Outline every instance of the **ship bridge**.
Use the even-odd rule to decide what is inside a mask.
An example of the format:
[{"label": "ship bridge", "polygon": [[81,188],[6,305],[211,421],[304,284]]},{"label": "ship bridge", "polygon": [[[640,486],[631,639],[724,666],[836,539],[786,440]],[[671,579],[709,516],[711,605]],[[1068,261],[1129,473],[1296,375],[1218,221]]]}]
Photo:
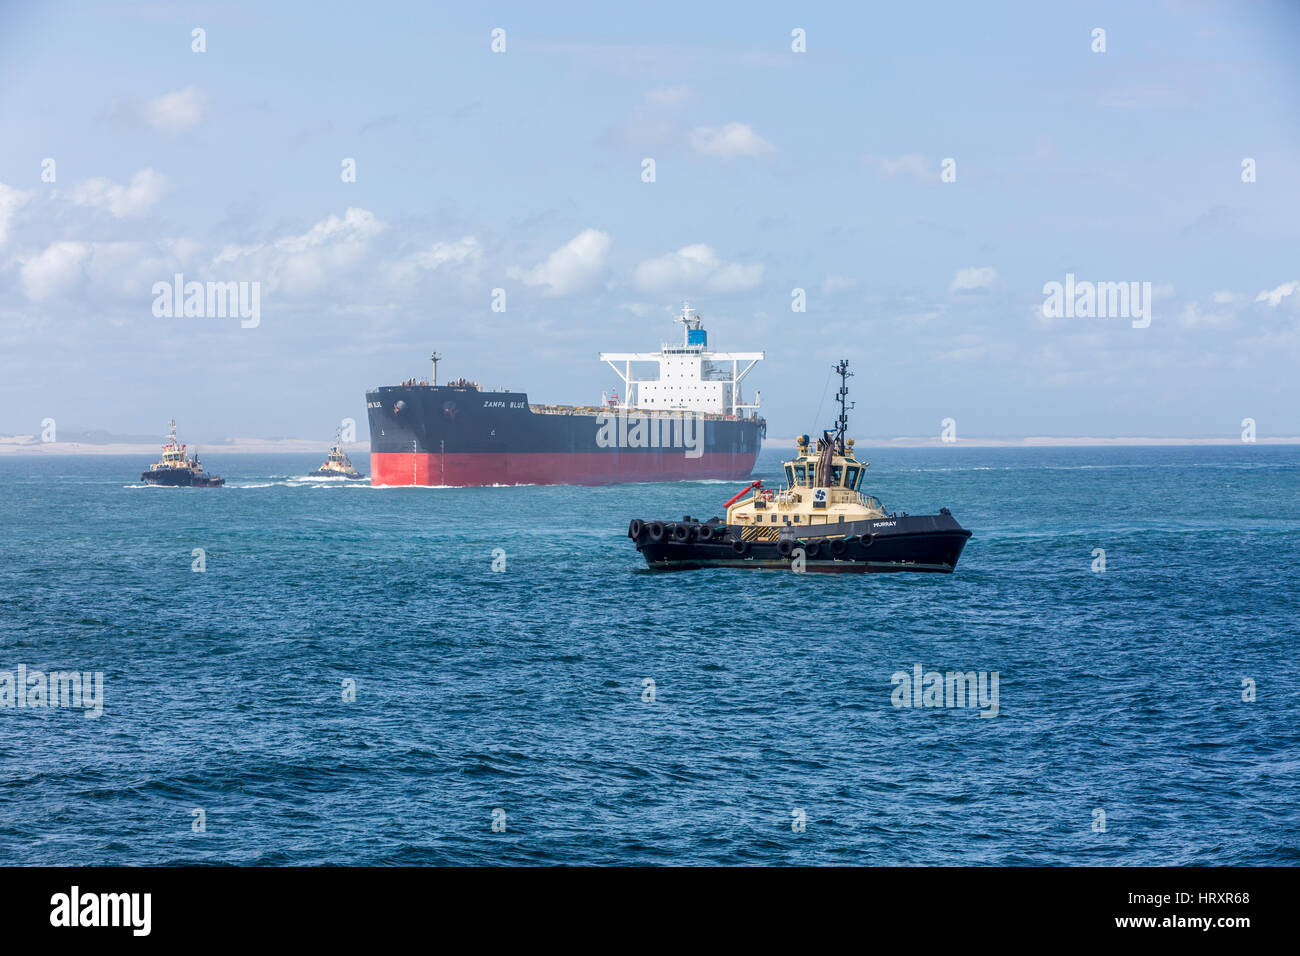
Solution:
[{"label": "ship bridge", "polygon": [[[764,356],[764,352],[716,352],[708,350],[707,333],[697,312],[685,304],[676,321],[683,325],[683,339],[680,344],[664,343],[659,352],[619,353],[599,353],[600,360],[607,362],[624,383],[624,403],[618,407],[625,409],[699,412],[740,416],[744,410],[756,411],[760,406],[760,395],[756,391],[753,403],[745,402],[740,386],[743,379]],[[633,363],[657,363],[660,375],[654,379],[636,378]]]}]

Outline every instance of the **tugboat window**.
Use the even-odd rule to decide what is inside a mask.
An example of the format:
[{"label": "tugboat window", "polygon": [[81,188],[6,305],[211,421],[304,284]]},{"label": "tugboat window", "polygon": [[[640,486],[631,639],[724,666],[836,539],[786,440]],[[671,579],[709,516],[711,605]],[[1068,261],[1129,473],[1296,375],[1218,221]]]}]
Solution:
[{"label": "tugboat window", "polygon": [[806,484],[806,467],[802,464],[793,465],[793,468],[796,480],[796,484],[801,485]]},{"label": "tugboat window", "polygon": [[849,489],[856,490],[860,476],[860,468],[856,466],[848,466],[847,471],[847,476],[846,485]]},{"label": "tugboat window", "polygon": [[787,484],[792,486],[794,483],[794,472],[792,467],[787,465],[786,468]]},{"label": "tugboat window", "polygon": [[843,467],[839,465],[833,465],[831,469],[831,477],[830,484],[833,486],[839,486],[841,483],[841,479],[843,472]]}]

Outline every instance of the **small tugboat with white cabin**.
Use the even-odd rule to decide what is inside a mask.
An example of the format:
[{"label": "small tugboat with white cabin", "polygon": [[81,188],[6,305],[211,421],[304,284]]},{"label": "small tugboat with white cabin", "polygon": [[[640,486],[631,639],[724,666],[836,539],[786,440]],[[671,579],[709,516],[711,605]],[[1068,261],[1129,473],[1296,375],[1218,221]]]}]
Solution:
[{"label": "small tugboat with white cabin", "polygon": [[766,488],[758,479],[724,504],[726,520],[715,517],[704,522],[687,516],[680,522],[632,519],[627,532],[652,570],[682,570],[714,567],[780,569],[814,572],[952,572],[972,532],[960,526],[945,506],[935,515],[888,514],[878,500],[860,491],[868,463],[856,459],[853,439],[846,439],[848,362],[844,359],[835,367],[841,379],[839,394],[840,414],[835,431],[824,431],[813,447],[807,435],[797,438],[797,456],[784,463],[785,485],[778,490]]},{"label": "small tugboat with white cabin", "polygon": [[341,446],[341,430],[336,432],[336,438],[328,453],[326,461],[316,470],[309,473],[309,477],[332,477],[353,480],[361,480],[365,477],[358,472]]},{"label": "small tugboat with white cabin", "polygon": [[162,447],[162,457],[141,474],[141,480],[152,485],[187,487],[220,487],[224,485],[224,478],[205,473],[196,452],[192,457],[187,457],[185,445],[178,442],[176,435],[176,423],[174,419],[169,421],[170,432],[168,440]]}]

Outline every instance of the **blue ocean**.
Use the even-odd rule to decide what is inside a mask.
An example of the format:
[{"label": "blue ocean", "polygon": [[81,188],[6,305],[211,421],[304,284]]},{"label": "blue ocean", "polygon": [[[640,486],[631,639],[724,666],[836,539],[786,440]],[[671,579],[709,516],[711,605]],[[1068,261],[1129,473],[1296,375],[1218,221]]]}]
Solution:
[{"label": "blue ocean", "polygon": [[[893,510],[923,515],[946,505],[973,534],[955,574],[810,575],[749,571],[650,573],[624,534],[630,517],[716,516],[740,484],[711,482],[604,487],[380,488],[304,478],[319,456],[209,455],[224,490],[142,487],[142,459],[113,457],[0,457],[0,692],[12,690],[0,711],[0,864],[1295,864],[1300,861],[1300,597],[1300,446],[1226,447],[859,449],[872,463],[866,488]],[[899,706],[899,677],[917,672],[997,674],[996,706]],[[28,675],[72,671],[103,676],[96,708],[17,702],[19,667]],[[757,474],[776,482],[781,452],[762,453]]]}]

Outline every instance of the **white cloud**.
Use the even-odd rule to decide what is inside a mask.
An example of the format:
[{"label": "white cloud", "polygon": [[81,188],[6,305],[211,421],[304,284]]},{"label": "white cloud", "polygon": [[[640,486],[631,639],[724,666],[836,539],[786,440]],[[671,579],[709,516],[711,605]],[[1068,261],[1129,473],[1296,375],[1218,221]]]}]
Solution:
[{"label": "white cloud", "polygon": [[745,123],[733,122],[720,127],[696,127],[691,134],[691,145],[697,152],[726,159],[739,156],[758,157],[773,151],[774,147]]},{"label": "white cloud", "polygon": [[477,239],[471,235],[457,240],[445,242],[438,242],[403,259],[393,265],[390,274],[395,281],[408,281],[416,278],[423,272],[434,272],[447,265],[464,267],[465,274],[472,276],[476,274],[483,259],[483,250]]},{"label": "white cloud", "polygon": [[1230,323],[1233,317],[1232,313],[1227,311],[1203,311],[1200,305],[1196,302],[1189,302],[1179,315],[1179,324],[1185,328],[1212,327],[1220,326]]},{"label": "white cloud", "polygon": [[452,242],[436,242],[428,249],[415,255],[414,260],[421,268],[432,271],[447,263],[461,264],[467,261],[479,261],[482,257],[482,251],[477,239],[471,235]]},{"label": "white cloud", "polygon": [[992,267],[969,267],[957,271],[950,285],[950,292],[977,292],[989,290],[997,278],[997,271]]},{"label": "white cloud", "polygon": [[68,290],[84,281],[84,268],[91,255],[91,247],[89,243],[74,241],[60,241],[52,244],[37,256],[20,259],[20,274],[24,292],[29,300],[40,301]]},{"label": "white cloud", "polygon": [[1280,305],[1283,299],[1293,294],[1300,286],[1300,282],[1289,281],[1271,290],[1261,291],[1256,298],[1256,302],[1267,302],[1270,307],[1276,307]]},{"label": "white cloud", "polygon": [[180,132],[196,126],[202,119],[204,96],[197,86],[189,86],[183,89],[163,95],[144,104],[143,113],[144,119],[155,128],[170,132]]},{"label": "white cloud", "polygon": [[939,182],[938,171],[932,169],[924,156],[920,154],[907,154],[895,159],[884,157],[875,157],[869,154],[864,157],[865,162],[883,176],[890,179],[907,178],[919,182]]},{"label": "white cloud", "polygon": [[542,286],[544,294],[555,296],[572,294],[586,289],[603,273],[612,240],[608,234],[595,229],[587,229],[550,254],[545,261],[529,269],[514,267],[507,271],[510,277],[523,281],[527,286]]},{"label": "white cloud", "polygon": [[265,280],[269,291],[281,290],[290,295],[308,294],[326,287],[331,279],[356,267],[365,259],[372,239],[387,228],[369,210],[349,207],[342,218],[332,214],[302,234],[286,236],[271,242],[245,247],[227,246],[213,259],[213,266],[225,267],[233,279]]},{"label": "white cloud", "polygon": [[643,291],[682,294],[701,289],[718,292],[733,292],[749,290],[760,284],[764,268],[762,264],[723,263],[708,245],[696,244],[639,263],[634,272],[634,283]]},{"label": "white cloud", "polygon": [[104,177],[93,178],[77,185],[72,191],[69,198],[74,204],[102,208],[119,218],[141,216],[160,199],[165,189],[165,179],[150,167],[136,172],[129,185],[117,184]]},{"label": "white cloud", "polygon": [[4,245],[7,241],[11,224],[18,210],[28,202],[31,197],[28,193],[0,183],[0,246]]},{"label": "white cloud", "polygon": [[99,242],[67,241],[54,242],[37,255],[19,259],[19,274],[24,293],[30,301],[72,296],[84,290],[100,304],[109,298],[140,302],[146,310],[152,300],[148,293],[155,281],[170,280],[175,271],[183,271],[196,260],[198,244],[189,239],[164,239],[150,242],[138,241]]}]

